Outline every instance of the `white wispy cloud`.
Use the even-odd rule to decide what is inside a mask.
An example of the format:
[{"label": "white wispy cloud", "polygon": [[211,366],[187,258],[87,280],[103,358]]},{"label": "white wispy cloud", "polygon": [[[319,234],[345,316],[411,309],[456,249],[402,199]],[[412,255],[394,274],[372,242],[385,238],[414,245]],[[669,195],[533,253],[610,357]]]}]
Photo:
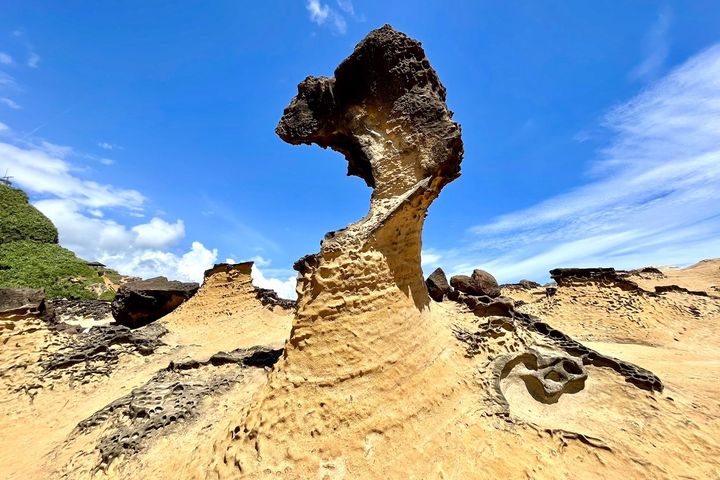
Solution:
[{"label": "white wispy cloud", "polygon": [[649,265],[687,264],[704,258],[720,256],[720,43],[698,54],[651,85],[633,99],[610,110],[602,119],[602,126],[613,133],[611,142],[600,151],[591,168],[592,181],[528,208],[503,215],[489,223],[472,227],[473,242],[453,251],[441,252],[446,269],[454,273],[467,272],[476,267],[485,268],[503,281],[513,281],[523,277],[547,278],[548,269],[561,266],[594,266],[603,265],[627,268]]},{"label": "white wispy cloud", "polygon": [[630,72],[630,78],[634,80],[651,80],[655,79],[662,69],[666,60],[669,50],[669,41],[668,37],[669,31],[672,21],[672,12],[667,8],[663,8],[658,14],[653,24],[645,36],[643,48],[644,54],[644,59]]},{"label": "white wispy cloud", "polygon": [[[309,14],[310,20],[320,26],[326,26],[336,33],[343,34],[347,32],[347,22],[344,15],[339,11],[329,5],[318,0],[308,0],[306,4],[306,8]],[[354,8],[350,0],[343,0],[337,2],[339,8],[347,14],[354,15]]]},{"label": "white wispy cloud", "polygon": [[15,145],[0,141],[0,168],[12,170],[16,183],[22,187],[38,193],[72,201],[87,208],[106,208],[119,207],[131,210],[140,210],[145,200],[144,196],[136,190],[120,188],[83,179],[77,175],[76,168],[66,159],[72,152],[72,148],[43,142],[29,146]]},{"label": "white wispy cloud", "polygon": [[10,75],[4,72],[0,72],[0,87],[15,88],[17,88],[17,84],[14,78]]},{"label": "white wispy cloud", "polygon": [[351,16],[355,14],[354,6],[351,0],[336,0],[337,3],[340,9]]},{"label": "white wispy cloud", "polygon": [[31,68],[38,68],[41,60],[40,56],[36,53],[32,51],[29,54],[27,62],[27,66]]},{"label": "white wispy cloud", "polygon": [[8,65],[12,65],[14,63],[12,57],[8,54],[4,52],[0,52],[0,64]]},{"label": "white wispy cloud", "polygon": [[12,109],[18,110],[22,108],[18,103],[11,99],[6,97],[2,97],[1,99],[0,97],[0,103],[1,103],[8,107]]},{"label": "white wispy cloud", "polygon": [[122,150],[122,147],[108,142],[98,142],[97,146],[105,150]]}]

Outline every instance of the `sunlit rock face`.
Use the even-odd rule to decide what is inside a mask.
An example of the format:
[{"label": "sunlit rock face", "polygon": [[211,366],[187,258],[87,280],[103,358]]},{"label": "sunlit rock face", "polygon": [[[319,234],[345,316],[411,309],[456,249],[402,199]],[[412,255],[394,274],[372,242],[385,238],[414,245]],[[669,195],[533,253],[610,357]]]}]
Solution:
[{"label": "sunlit rock face", "polygon": [[[299,311],[290,342],[291,350],[302,350],[310,346],[338,349],[338,336],[352,331],[364,333],[331,355],[322,355],[313,362],[311,369],[323,378],[357,374],[359,364],[366,365],[368,352],[374,357],[373,367],[386,361],[385,339],[396,343],[386,335],[390,320],[385,318],[370,322],[357,316],[364,313],[375,314],[385,308],[400,309],[411,307],[405,316],[414,317],[429,305],[429,300],[420,265],[422,227],[428,207],[446,184],[459,176],[463,145],[459,125],[454,122],[445,102],[446,93],[419,43],[387,25],[370,33],[338,67],[333,78],[308,77],[298,86],[298,94],[286,109],[276,131],[282,139],[292,144],[312,143],[341,152],[348,161],[348,175],[358,175],[373,189],[369,212],[364,218],[342,230],[326,234],[319,254],[303,258],[295,265],[298,272]],[[413,319],[400,335],[415,336]],[[288,352],[289,362],[296,355]]]},{"label": "sunlit rock face", "polygon": [[[387,25],[371,32],[336,69],[334,78],[308,77],[298,87],[298,94],[285,110],[276,130],[280,138],[292,144],[315,144],[341,152],[348,162],[348,174],[359,176],[373,189],[368,215],[344,229],[326,234],[319,253],[301,258],[294,267],[298,270],[298,310],[284,358],[237,436],[254,442],[250,455],[240,444],[231,447],[237,463],[246,469],[260,460],[266,468],[282,468],[277,444],[292,443],[295,449],[306,451],[331,448],[328,433],[349,438],[364,438],[373,431],[400,425],[419,409],[427,408],[419,398],[450,389],[455,376],[445,374],[442,342],[437,341],[438,331],[429,314],[429,298],[420,265],[422,227],[428,208],[444,186],[459,176],[463,149],[460,130],[445,102],[446,93],[419,43]],[[326,455],[312,455],[303,463],[315,473]],[[282,433],[274,428],[282,423]]]}]

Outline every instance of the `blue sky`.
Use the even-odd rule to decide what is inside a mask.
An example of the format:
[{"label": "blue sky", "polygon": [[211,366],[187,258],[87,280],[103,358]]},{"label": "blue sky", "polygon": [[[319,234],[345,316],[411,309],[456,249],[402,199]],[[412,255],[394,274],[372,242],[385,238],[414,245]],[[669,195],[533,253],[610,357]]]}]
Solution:
[{"label": "blue sky", "polygon": [[290,296],[294,277],[291,266],[299,256],[317,251],[323,234],[357,220],[366,213],[370,193],[361,178],[345,178],[346,163],[340,155],[314,147],[291,147],[275,136],[274,127],[301,80],[308,75],[329,75],[368,31],[387,23],[422,41],[429,58],[448,90],[448,103],[462,127],[466,153],[461,178],[447,186],[431,208],[425,228],[423,264],[427,272],[439,265],[452,274],[485,267],[502,281],[547,278],[547,270],[559,266],[608,265],[625,268],[654,264],[685,264],[720,254],[720,6],[714,1],[676,2],[485,2],[475,1],[413,2],[357,1],[71,2],[5,1],[0,9],[0,164],[58,226],[62,243],[86,258],[102,261],[128,274],[198,279],[213,261],[256,259],[255,281]]}]

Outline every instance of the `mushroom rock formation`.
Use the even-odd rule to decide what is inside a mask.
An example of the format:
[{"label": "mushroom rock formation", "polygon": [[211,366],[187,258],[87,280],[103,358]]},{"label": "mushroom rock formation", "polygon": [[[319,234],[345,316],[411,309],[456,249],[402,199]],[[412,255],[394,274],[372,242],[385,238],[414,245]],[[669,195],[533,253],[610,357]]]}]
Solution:
[{"label": "mushroom rock formation", "polygon": [[290,144],[315,144],[341,152],[348,161],[348,175],[360,176],[373,190],[368,214],[354,224],[325,236],[319,253],[301,258],[295,265],[298,275],[298,309],[284,357],[247,414],[244,424],[234,427],[234,438],[219,470],[229,464],[239,466],[245,472],[258,468],[279,472],[288,466],[288,448],[303,459],[292,462],[295,475],[317,475],[322,466],[338,455],[338,444],[346,448],[387,429],[402,428],[439,398],[448,396],[458,378],[447,374],[451,354],[444,345],[429,312],[430,301],[420,265],[422,228],[428,207],[445,185],[459,176],[463,149],[460,127],[445,104],[446,92],[418,42],[386,25],[371,32],[336,69],[334,78],[308,77],[298,87],[298,94],[286,109],[275,132]]},{"label": "mushroom rock formation", "polygon": [[[287,356],[288,365],[306,349],[336,349],[332,355],[318,355],[308,366],[303,365],[304,375],[312,373],[320,378],[334,379],[361,373],[369,355],[374,357],[375,369],[385,361],[390,344],[397,346],[397,339],[387,334],[392,323],[384,309],[389,305],[406,313],[399,316],[406,332],[396,334],[414,336],[419,324],[416,319],[430,304],[420,264],[422,228],[428,207],[445,185],[459,176],[463,149],[460,128],[445,104],[446,92],[418,42],[387,25],[370,33],[336,69],[334,78],[307,77],[298,87],[298,94],[285,110],[276,131],[282,139],[292,144],[315,144],[341,152],[348,161],[348,175],[357,175],[373,188],[369,212],[364,218],[342,230],[326,234],[319,254],[304,257],[295,266],[298,271],[298,312]],[[338,347],[338,340],[355,332],[353,343]],[[366,312],[371,318],[359,317]]]}]

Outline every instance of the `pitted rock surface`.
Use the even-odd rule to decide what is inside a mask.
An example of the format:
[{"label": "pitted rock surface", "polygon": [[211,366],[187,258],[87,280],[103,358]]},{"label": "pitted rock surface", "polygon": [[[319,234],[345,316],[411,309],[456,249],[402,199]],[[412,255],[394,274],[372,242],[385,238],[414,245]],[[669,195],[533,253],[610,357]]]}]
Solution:
[{"label": "pitted rock surface", "polygon": [[55,314],[60,320],[70,319],[74,317],[78,317],[91,318],[97,321],[105,319],[112,315],[111,308],[111,302],[102,300],[81,300],[55,299],[48,302],[48,308],[52,308]]},{"label": "pitted rock surface", "polygon": [[94,375],[108,376],[117,364],[121,354],[132,354],[149,355],[164,343],[159,339],[168,331],[163,327],[159,325],[150,325],[141,329],[133,330],[121,325],[96,326],[87,331],[65,337],[68,343],[57,352],[52,353],[42,359],[41,363],[46,377],[53,378],[60,378],[64,375],[69,375],[72,380],[81,383],[87,383],[92,381]]},{"label": "pitted rock surface", "polygon": [[[206,361],[190,361],[182,363],[171,363],[166,369],[159,372],[143,385],[132,390],[129,394],[114,401],[78,424],[73,435],[85,434],[101,426],[105,429],[98,442],[100,457],[99,469],[106,469],[117,457],[138,452],[151,437],[159,435],[161,431],[179,422],[190,421],[196,416],[199,403],[206,397],[224,392],[234,384],[242,381],[243,368],[268,368],[275,364],[282,354],[282,348],[259,346],[246,349],[239,349],[229,353],[219,352]],[[227,369],[206,379],[195,376],[193,370],[218,367],[235,364],[235,369]]]}]

